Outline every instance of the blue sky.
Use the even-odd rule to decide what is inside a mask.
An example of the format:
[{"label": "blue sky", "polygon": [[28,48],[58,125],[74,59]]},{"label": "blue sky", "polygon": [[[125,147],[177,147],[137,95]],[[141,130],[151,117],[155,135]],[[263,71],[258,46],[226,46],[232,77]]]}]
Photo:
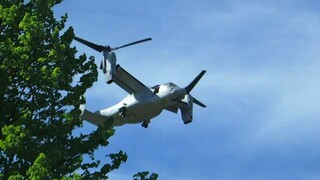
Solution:
[{"label": "blue sky", "polygon": [[[191,93],[207,105],[207,108],[194,107],[194,120],[192,124],[184,125],[179,114],[165,112],[152,120],[147,130],[138,125],[128,125],[116,128],[116,135],[111,138],[109,147],[97,150],[96,157],[102,159],[108,153],[123,150],[129,155],[128,161],[110,175],[110,179],[130,179],[136,172],[146,170],[159,173],[161,179],[320,179],[320,146],[319,142],[320,116],[320,60],[320,5],[318,1],[281,0],[253,1],[248,0],[238,1],[232,0],[226,1],[164,0],[158,1],[136,0],[132,1],[100,0],[89,1],[81,0],[76,1],[66,0],[55,9],[57,16],[65,12],[69,14],[68,25],[73,26],[77,35],[97,43],[116,46],[151,36],[153,41],[123,49],[117,51],[118,63],[142,82],[150,86],[171,81],[182,87],[186,86],[201,70],[206,69],[207,73]],[[87,108],[93,111],[111,106],[126,96],[126,92],[114,84],[106,85],[101,75],[98,82],[86,92]],[[95,56],[98,64],[102,55],[75,42],[79,52]],[[82,131],[89,132],[97,127],[85,122]]]}]

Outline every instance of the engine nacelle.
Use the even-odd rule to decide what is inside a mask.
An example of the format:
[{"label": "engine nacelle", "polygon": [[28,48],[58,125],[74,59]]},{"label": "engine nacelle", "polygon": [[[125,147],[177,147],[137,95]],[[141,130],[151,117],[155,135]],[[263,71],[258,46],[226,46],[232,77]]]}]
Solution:
[{"label": "engine nacelle", "polygon": [[182,102],[184,103],[183,107],[180,108],[182,117],[182,119],[184,122],[184,124],[188,124],[188,123],[192,122],[193,116],[193,99],[191,95],[187,94],[187,96],[186,94],[183,100],[182,98]]},{"label": "engine nacelle", "polygon": [[114,75],[115,77],[116,69],[116,59],[117,61],[115,53],[111,52],[104,52],[104,57],[107,57],[104,59],[103,66],[103,71],[105,75],[106,79],[106,81],[109,85],[113,80]]}]

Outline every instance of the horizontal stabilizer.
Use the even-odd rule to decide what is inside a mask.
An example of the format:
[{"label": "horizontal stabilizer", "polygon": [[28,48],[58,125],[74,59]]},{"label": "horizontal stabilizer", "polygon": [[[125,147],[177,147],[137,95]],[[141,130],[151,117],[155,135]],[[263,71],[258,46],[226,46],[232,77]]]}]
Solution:
[{"label": "horizontal stabilizer", "polygon": [[98,114],[93,113],[85,109],[83,111],[82,109],[81,119],[85,120],[97,126],[104,126],[106,121],[108,120],[104,117]]}]

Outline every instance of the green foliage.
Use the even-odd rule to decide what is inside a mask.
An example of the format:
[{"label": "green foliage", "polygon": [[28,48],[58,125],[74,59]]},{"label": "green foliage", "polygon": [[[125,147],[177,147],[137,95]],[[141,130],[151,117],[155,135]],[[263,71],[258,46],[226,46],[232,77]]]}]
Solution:
[{"label": "green foliage", "polygon": [[49,175],[47,167],[47,160],[44,154],[42,152],[35,161],[33,165],[28,169],[27,174],[27,175],[29,179],[38,180],[44,179],[49,176]]},{"label": "green foliage", "polygon": [[142,171],[144,172],[140,172],[136,174],[133,176],[134,180],[157,180],[158,178],[158,174],[154,173],[151,174],[147,171]]},{"label": "green foliage", "polygon": [[[56,20],[51,9],[62,0],[1,0],[0,7],[0,127],[0,178],[7,179],[78,179],[87,178],[102,179],[107,177],[107,173],[118,168],[121,163],[126,161],[127,155],[121,151],[108,156],[112,161],[108,164],[103,164],[94,158],[94,152],[100,146],[107,146],[109,137],[115,134],[113,130],[100,127],[92,133],[73,136],[73,131],[77,128],[82,126],[80,115],[79,105],[85,103],[83,95],[87,89],[91,87],[97,79],[97,69],[93,57],[87,58],[84,54],[76,57],[76,49],[70,46],[75,35],[71,27],[66,28],[65,23],[67,19],[67,15],[62,16],[60,20]],[[83,155],[91,157],[91,162],[83,162]],[[101,170],[92,173],[92,168]]]}]

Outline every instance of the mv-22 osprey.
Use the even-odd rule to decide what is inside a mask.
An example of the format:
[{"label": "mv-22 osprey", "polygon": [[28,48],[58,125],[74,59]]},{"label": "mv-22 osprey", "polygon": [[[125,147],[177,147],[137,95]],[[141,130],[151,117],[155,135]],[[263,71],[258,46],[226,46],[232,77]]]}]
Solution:
[{"label": "mv-22 osprey", "polygon": [[115,54],[113,51],[118,49],[151,40],[151,38],[149,38],[134,42],[118,47],[114,48],[107,46],[98,45],[75,36],[75,40],[99,52],[103,52],[104,59],[102,61],[100,67],[104,74],[107,82],[109,84],[113,82],[129,93],[128,96],[115,105],[105,109],[97,111],[93,113],[84,108],[84,106],[81,107],[82,113],[81,118],[97,126],[101,125],[101,126],[105,125],[107,120],[113,120],[112,126],[120,126],[126,124],[132,124],[141,123],[142,127],[147,128],[151,119],[159,115],[164,109],[169,111],[175,113],[180,109],[184,124],[192,123],[193,115],[193,103],[194,103],[202,107],[206,107],[205,105],[190,95],[191,91],[206,72],[204,69],[186,88],[181,88],[171,82],[151,87],[146,86],[126,71],[118,64],[116,64],[117,59]]}]

